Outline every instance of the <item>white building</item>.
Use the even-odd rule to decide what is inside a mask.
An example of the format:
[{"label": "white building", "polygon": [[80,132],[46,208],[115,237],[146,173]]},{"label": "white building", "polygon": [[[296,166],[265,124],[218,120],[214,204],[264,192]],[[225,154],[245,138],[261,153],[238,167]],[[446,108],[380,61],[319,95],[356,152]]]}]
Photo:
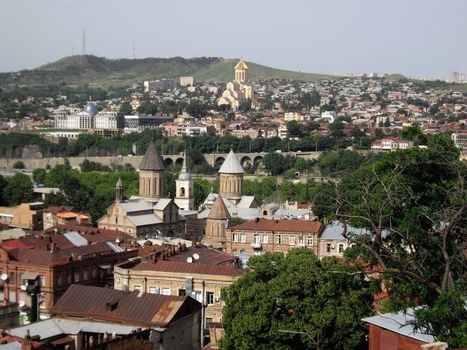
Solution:
[{"label": "white building", "polygon": [[111,111],[106,111],[104,112],[99,112],[95,117],[95,128],[98,129],[122,129],[123,127],[123,118],[119,116],[117,112]]}]

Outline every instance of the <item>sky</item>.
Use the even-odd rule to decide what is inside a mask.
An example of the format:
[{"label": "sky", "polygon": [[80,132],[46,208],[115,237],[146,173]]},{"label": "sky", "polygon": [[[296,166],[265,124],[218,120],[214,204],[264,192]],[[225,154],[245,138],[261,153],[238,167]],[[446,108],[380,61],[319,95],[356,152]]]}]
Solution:
[{"label": "sky", "polygon": [[467,72],[467,0],[235,0],[231,1],[207,0],[0,0],[0,72],[33,68],[82,51],[82,32],[86,32],[86,53],[111,58],[132,58],[133,44],[136,58],[151,57],[187,57],[212,56],[228,58],[242,57],[246,60],[277,68],[308,72],[335,74],[369,72],[400,73],[410,77],[449,78],[453,71]]}]

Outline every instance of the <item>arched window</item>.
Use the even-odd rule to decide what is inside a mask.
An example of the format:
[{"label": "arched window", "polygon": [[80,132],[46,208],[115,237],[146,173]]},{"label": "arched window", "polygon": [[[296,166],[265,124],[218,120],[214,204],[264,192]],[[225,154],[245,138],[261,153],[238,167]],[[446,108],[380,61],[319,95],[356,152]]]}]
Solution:
[{"label": "arched window", "polygon": [[182,187],[180,189],[180,195],[181,197],[185,197],[185,189],[186,188]]}]

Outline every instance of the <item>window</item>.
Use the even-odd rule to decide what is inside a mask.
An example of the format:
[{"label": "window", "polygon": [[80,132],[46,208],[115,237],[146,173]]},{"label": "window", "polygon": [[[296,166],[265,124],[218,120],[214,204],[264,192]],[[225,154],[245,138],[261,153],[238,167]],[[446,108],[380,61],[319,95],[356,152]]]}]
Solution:
[{"label": "window", "polygon": [[10,284],[14,284],[15,282],[15,274],[14,272],[10,272],[9,278],[9,282]]},{"label": "window", "polygon": [[181,197],[185,197],[185,189],[186,188],[182,187],[180,189],[180,195]]},{"label": "window", "polygon": [[289,245],[295,245],[296,239],[297,238],[293,235],[290,235],[289,238]]},{"label": "window", "polygon": [[57,286],[60,287],[62,286],[62,277],[60,274],[57,278]]},{"label": "window", "polygon": [[193,298],[200,302],[201,302],[202,295],[201,291],[193,291],[193,295],[192,293]]},{"label": "window", "polygon": [[263,244],[268,244],[268,240],[269,236],[268,234],[264,234],[262,238]]},{"label": "window", "polygon": [[245,243],[246,241],[246,237],[245,233],[241,233],[240,236],[240,241],[241,243]]},{"label": "window", "polygon": [[326,249],[327,253],[331,253],[331,245],[329,242],[326,246]]},{"label": "window", "polygon": [[83,279],[84,281],[88,280],[88,272],[86,269],[83,273]]},{"label": "window", "polygon": [[79,271],[78,271],[74,273],[74,282],[79,282],[80,280],[80,275]]},{"label": "window", "polygon": [[304,244],[304,238],[303,236],[299,236],[298,239],[298,245],[299,245],[303,246]]},{"label": "window", "polygon": [[71,273],[67,273],[67,278],[66,276],[67,284],[71,284],[72,282],[72,277]]},{"label": "window", "polygon": [[282,237],[281,235],[277,235],[276,238],[276,244],[282,244]]},{"label": "window", "polygon": [[181,296],[185,296],[186,294],[186,290],[184,289],[178,289],[178,295]]},{"label": "window", "polygon": [[142,286],[140,285],[133,285],[132,288],[133,291],[140,291],[142,290]]},{"label": "window", "polygon": [[184,339],[185,335],[184,330],[181,330],[179,334],[180,338],[180,344],[183,344],[184,343]]},{"label": "window", "polygon": [[206,304],[214,304],[214,293],[212,292],[206,292]]},{"label": "window", "polygon": [[150,287],[149,289],[149,293],[152,294],[160,294],[160,289],[156,287]]},{"label": "window", "polygon": [[260,243],[260,238],[259,234],[254,234],[253,243],[258,244]]},{"label": "window", "polygon": [[171,295],[171,289],[169,288],[162,288],[161,290],[161,294],[164,295]]},{"label": "window", "polygon": [[232,236],[232,241],[234,242],[238,242],[238,234],[237,233],[233,233]]},{"label": "window", "polygon": [[238,256],[238,252],[237,249],[233,249],[232,253],[233,255],[234,256]]},{"label": "window", "polygon": [[306,239],[306,244],[309,245],[313,245],[313,237],[312,235],[308,235]]},{"label": "window", "polygon": [[254,256],[258,256],[261,255],[261,252],[257,250],[256,249],[253,253]]},{"label": "window", "polygon": [[344,249],[344,244],[339,244],[338,249],[338,251],[341,255],[343,253]]},{"label": "window", "polygon": [[92,277],[93,279],[97,278],[97,269],[93,269],[92,272]]}]

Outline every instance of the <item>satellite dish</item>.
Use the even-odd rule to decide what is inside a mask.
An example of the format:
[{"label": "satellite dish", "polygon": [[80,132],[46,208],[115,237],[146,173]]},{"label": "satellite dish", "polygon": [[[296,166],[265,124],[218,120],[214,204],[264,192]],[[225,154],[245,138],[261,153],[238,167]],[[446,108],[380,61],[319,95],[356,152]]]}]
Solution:
[{"label": "satellite dish", "polygon": [[195,260],[199,260],[200,257],[199,254],[195,253],[194,255],[193,253],[193,259]]},{"label": "satellite dish", "polygon": [[186,263],[192,263],[193,262],[193,258],[192,257],[188,257],[186,261],[188,262]]},{"label": "satellite dish", "polygon": [[117,244],[120,243],[120,239],[118,237],[115,241]]},{"label": "satellite dish", "polygon": [[6,273],[2,273],[4,274],[1,274],[0,278],[2,279],[0,280],[6,281],[8,279],[8,275]]},{"label": "satellite dish", "polygon": [[24,307],[26,303],[25,302],[24,300],[20,300],[18,303],[18,304],[20,308]]}]

